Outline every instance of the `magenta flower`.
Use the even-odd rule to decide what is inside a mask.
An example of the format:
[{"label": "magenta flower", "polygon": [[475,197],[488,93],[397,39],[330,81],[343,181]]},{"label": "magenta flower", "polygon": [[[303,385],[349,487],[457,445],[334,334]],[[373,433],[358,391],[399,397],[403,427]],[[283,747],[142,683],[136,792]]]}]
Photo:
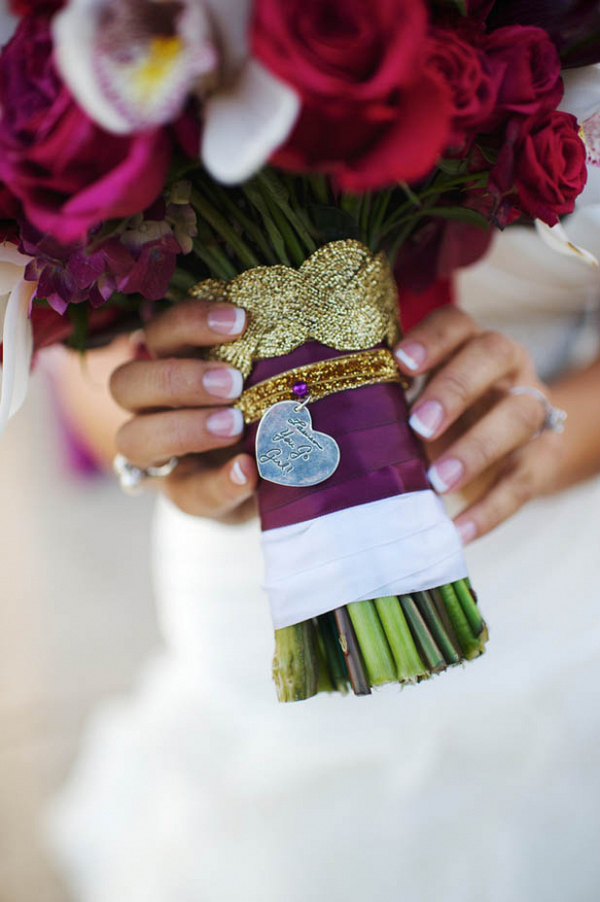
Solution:
[{"label": "magenta flower", "polygon": [[22,20],[14,36],[0,56],[0,103],[3,109],[0,124],[0,178],[21,202],[26,217],[34,226],[66,244],[83,239],[90,228],[107,219],[125,217],[148,207],[162,191],[170,160],[171,142],[166,130],[160,129],[125,136],[106,133],[83,112],[59,78],[52,61],[52,43],[47,18],[29,16]]}]

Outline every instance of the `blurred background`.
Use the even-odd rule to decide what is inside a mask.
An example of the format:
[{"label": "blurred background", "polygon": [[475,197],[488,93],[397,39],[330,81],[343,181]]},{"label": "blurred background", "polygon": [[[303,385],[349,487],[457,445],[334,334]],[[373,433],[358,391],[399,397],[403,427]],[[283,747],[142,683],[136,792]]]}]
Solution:
[{"label": "blurred background", "polygon": [[0,902],[70,902],[70,897],[44,850],[39,823],[48,799],[65,778],[76,755],[86,716],[100,699],[131,691],[139,665],[159,643],[151,596],[148,557],[148,536],[153,497],[126,498],[108,476],[84,476],[71,466],[65,433],[53,406],[48,373],[39,370],[34,374],[26,405],[11,422],[0,443],[0,563],[1,585],[0,620]]}]

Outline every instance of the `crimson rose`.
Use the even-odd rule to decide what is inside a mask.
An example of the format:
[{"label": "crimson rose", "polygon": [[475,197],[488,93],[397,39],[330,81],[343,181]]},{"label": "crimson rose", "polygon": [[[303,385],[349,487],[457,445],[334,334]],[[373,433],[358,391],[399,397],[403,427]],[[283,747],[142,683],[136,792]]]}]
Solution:
[{"label": "crimson rose", "polygon": [[129,216],[150,205],[162,191],[170,159],[171,141],[164,129],[125,137],[109,134],[93,123],[78,106],[59,78],[51,60],[52,46],[48,22],[45,17],[24,17],[0,58],[0,103],[3,109],[0,124],[0,177],[21,202],[27,218],[40,229],[67,243],[82,237],[90,227],[108,218]]},{"label": "crimson rose", "polygon": [[508,115],[515,113],[530,115],[557,108],[562,96],[561,64],[556,49],[546,33],[542,29],[534,27],[511,26],[499,29],[486,36],[483,45],[491,71],[498,83],[497,108],[487,125],[495,127]]},{"label": "crimson rose", "polygon": [[266,67],[296,89],[302,100],[301,117],[287,144],[276,153],[276,164],[298,170],[315,169],[334,174],[341,188],[358,192],[402,180],[411,181],[427,174],[447,141],[451,108],[447,89],[434,69],[426,69],[427,13],[423,0],[372,0],[370,4],[354,0],[256,0],[253,34],[254,52]]},{"label": "crimson rose", "polygon": [[529,216],[540,219],[552,226],[559,222],[559,216],[573,212],[576,199],[583,189],[587,180],[586,153],[585,145],[579,136],[576,117],[563,112],[553,111],[539,118],[525,121],[522,127],[522,140],[515,149],[514,178],[517,187],[520,205]]},{"label": "crimson rose", "polygon": [[494,108],[496,97],[496,87],[489,73],[486,58],[484,54],[459,37],[454,30],[437,28],[432,31],[429,43],[429,66],[437,70],[450,89],[453,108],[453,143],[459,143],[464,136],[464,132],[473,129],[490,116]]}]

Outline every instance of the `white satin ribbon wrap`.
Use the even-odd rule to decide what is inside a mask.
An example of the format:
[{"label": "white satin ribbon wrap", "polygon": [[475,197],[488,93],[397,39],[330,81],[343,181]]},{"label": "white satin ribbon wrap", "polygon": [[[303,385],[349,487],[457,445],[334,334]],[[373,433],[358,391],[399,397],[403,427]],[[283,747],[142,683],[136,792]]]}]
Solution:
[{"label": "white satin ribbon wrap", "polygon": [[261,536],[265,565],[265,588],[268,595],[273,623],[276,629],[306,620],[351,602],[433,588],[466,577],[467,570],[460,538],[441,501],[433,491],[426,489],[352,507],[301,523],[264,531]]}]

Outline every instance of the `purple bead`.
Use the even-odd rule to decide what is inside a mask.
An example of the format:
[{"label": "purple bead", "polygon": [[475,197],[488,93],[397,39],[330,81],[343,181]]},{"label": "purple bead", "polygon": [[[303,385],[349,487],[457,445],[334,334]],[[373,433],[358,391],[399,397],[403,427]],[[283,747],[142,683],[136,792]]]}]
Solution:
[{"label": "purple bead", "polygon": [[301,398],[305,397],[308,393],[308,387],[305,381],[299,381],[293,385],[292,392],[297,398]]}]

